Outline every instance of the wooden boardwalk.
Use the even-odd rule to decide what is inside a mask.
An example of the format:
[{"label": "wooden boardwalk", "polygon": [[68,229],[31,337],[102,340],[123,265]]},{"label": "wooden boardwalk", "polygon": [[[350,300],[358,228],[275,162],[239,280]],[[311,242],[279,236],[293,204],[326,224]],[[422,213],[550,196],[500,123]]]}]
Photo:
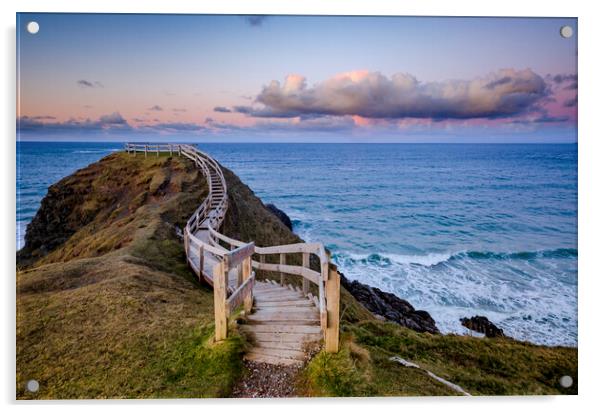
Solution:
[{"label": "wooden boardwalk", "polygon": [[[142,153],[146,156],[167,152],[187,157],[203,172],[209,187],[209,193],[188,221],[184,233],[185,249],[188,263],[198,277],[213,286],[215,309],[215,340],[219,341],[225,339],[228,333],[228,320],[242,305],[245,323],[239,326],[240,330],[248,335],[255,346],[244,356],[249,360],[279,365],[300,365],[309,358],[309,349],[323,342],[326,351],[337,352],[339,343],[339,311],[340,277],[321,243],[304,243],[264,247],[257,246],[227,237],[219,232],[228,208],[227,184],[220,166],[213,158],[190,145],[180,144],[126,144],[126,151],[133,154]],[[280,284],[273,280],[257,281],[253,269],[280,273]],[[286,276],[296,276],[302,280],[300,288],[285,283]],[[301,266],[287,264],[287,257],[300,256]]]}]

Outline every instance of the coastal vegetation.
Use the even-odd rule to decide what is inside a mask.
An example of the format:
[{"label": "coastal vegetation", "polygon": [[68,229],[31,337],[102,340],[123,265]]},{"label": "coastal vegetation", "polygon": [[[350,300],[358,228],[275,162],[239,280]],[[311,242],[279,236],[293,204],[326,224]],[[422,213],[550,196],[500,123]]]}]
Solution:
[{"label": "coastal vegetation", "polygon": [[[249,344],[233,323],[227,341],[213,342],[213,292],[197,280],[186,265],[180,230],[207,192],[206,180],[190,162],[177,156],[134,156],[117,152],[51,186],[28,230],[25,247],[17,254],[17,398],[102,398],[229,397],[236,382],[247,374],[241,357]],[[341,350],[338,354],[318,353],[294,378],[298,396],[361,396],[458,395],[454,390],[415,368],[406,367],[390,359],[396,356],[414,362],[475,395],[498,394],[573,394],[577,392],[577,348],[539,346],[505,337],[479,338],[420,332],[376,317],[347,290],[341,289]],[[302,241],[232,172],[223,167],[228,186],[230,204],[223,229],[225,235],[264,246]],[[40,383],[39,393],[26,392],[25,383],[33,378]],[[559,384],[560,376],[571,375],[575,384],[566,390]],[[277,274],[261,273],[260,278],[275,278]]]}]

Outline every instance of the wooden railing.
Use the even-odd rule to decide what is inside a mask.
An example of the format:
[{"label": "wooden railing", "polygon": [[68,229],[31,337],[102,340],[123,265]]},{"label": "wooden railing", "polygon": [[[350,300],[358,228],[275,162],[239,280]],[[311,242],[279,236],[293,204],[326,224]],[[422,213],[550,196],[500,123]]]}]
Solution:
[{"label": "wooden railing", "polygon": [[[251,310],[253,299],[252,291],[255,281],[255,274],[252,269],[281,273],[280,284],[285,285],[285,275],[301,276],[303,293],[313,300],[319,310],[321,328],[323,332],[326,352],[337,352],[339,347],[339,327],[340,277],[334,264],[330,263],[329,255],[321,243],[302,243],[265,247],[260,247],[228,237],[218,231],[225,217],[228,207],[227,184],[220,166],[213,158],[193,146],[185,144],[126,144],[126,151],[132,153],[143,152],[147,157],[149,152],[157,155],[161,152],[177,153],[190,159],[205,174],[209,187],[209,193],[189,219],[184,230],[185,249],[188,263],[196,274],[214,287],[216,340],[226,339],[227,333],[227,320],[236,308],[242,304],[246,312]],[[204,254],[208,254],[217,261],[210,272],[205,271]],[[228,277],[232,269],[237,269],[238,276],[235,289],[229,288]],[[287,264],[287,257],[295,254],[300,255],[302,265]],[[319,271],[313,270],[310,266],[312,256],[319,267]],[[310,284],[315,285],[316,296],[310,290]],[[199,231],[206,235],[206,240],[198,237]],[[265,258],[278,256],[278,260]],[[259,259],[254,261],[253,255]],[[265,261],[279,261],[272,263]]]}]

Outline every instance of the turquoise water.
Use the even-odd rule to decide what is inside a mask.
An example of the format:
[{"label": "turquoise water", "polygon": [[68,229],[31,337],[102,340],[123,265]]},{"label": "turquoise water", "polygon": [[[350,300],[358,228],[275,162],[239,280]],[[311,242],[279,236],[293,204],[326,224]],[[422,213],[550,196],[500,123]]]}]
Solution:
[{"label": "turquoise water", "polygon": [[[410,301],[415,307],[429,311],[443,332],[465,333],[458,318],[478,314],[487,316],[513,337],[545,344],[577,345],[577,145],[541,145],[349,144],[199,144],[200,148],[234,171],[266,202],[273,202],[292,217],[295,231],[307,241],[322,241],[333,253],[333,259],[347,276],[392,292]],[[118,144],[62,143],[20,143],[18,147],[18,171],[17,240],[21,239],[26,225],[32,218],[49,184],[123,146]]]}]

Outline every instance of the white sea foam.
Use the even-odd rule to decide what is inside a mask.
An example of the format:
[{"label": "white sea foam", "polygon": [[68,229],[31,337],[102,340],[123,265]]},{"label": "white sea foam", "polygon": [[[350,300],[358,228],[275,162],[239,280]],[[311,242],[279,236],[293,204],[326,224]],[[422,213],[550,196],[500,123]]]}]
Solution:
[{"label": "white sea foam", "polygon": [[[495,256],[491,259],[473,259],[464,252],[456,253],[433,253],[422,255],[337,253],[333,256],[341,271],[348,277],[393,293],[409,301],[418,309],[426,310],[432,315],[443,333],[465,334],[466,330],[460,323],[459,318],[483,314],[513,338],[549,345],[576,345],[577,305],[577,295],[574,283],[563,282],[553,268],[561,263],[566,266],[569,258],[538,259],[537,266],[523,259],[501,260]],[[520,268],[528,265],[528,275],[521,275]]]}]

